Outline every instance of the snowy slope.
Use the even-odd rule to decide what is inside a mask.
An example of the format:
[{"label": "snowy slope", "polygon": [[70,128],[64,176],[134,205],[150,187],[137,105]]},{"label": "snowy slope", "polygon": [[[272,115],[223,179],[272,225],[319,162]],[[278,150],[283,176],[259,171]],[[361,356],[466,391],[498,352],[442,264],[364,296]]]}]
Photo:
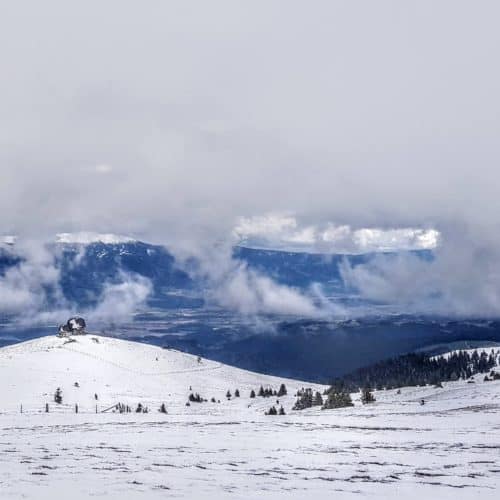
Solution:
[{"label": "snowy slope", "polygon": [[500,349],[495,345],[493,346],[489,346],[486,348],[481,347],[477,348],[463,349],[457,349],[448,351],[440,355],[432,356],[431,359],[436,359],[441,356],[447,359],[454,354],[458,354],[462,352],[472,355],[476,350],[480,356],[483,352],[487,355],[493,354],[495,358],[497,365],[499,364],[500,354]]},{"label": "snowy slope", "polygon": [[[50,410],[62,412],[73,411],[74,404],[78,404],[80,412],[90,411],[95,413],[96,404],[99,411],[117,403],[121,403],[136,407],[139,402],[157,411],[161,403],[165,403],[169,413],[180,414],[226,412],[243,405],[261,411],[263,398],[247,401],[251,390],[257,391],[261,385],[278,390],[281,383],[285,383],[289,390],[288,396],[281,399],[280,404],[293,405],[293,395],[304,383],[254,373],[196,357],[191,355],[150,345],[94,335],[79,335],[70,339],[48,336],[0,349],[0,379],[4,381],[0,413],[19,411],[22,403],[24,412],[35,412],[44,411],[46,403],[50,403]],[[192,408],[185,405],[191,392],[199,394],[210,401],[212,397],[225,403],[221,407],[216,403],[193,403]],[[53,396],[57,387],[62,389],[63,405],[53,405]],[[228,390],[233,394],[237,388],[244,398],[227,401],[225,396]],[[265,400],[267,407],[277,399],[270,398]],[[325,386],[314,386],[323,391]]]},{"label": "snowy slope", "polygon": [[[131,499],[190,498],[235,499],[280,498],[294,499],[409,498],[470,499],[498,498],[500,477],[500,381],[485,382],[478,376],[474,385],[463,381],[445,383],[443,388],[421,387],[375,392],[377,401],[370,405],[327,411],[312,409],[300,412],[291,412],[295,389],[309,384],[256,374],[177,352],[120,340],[86,335],[69,344],[55,337],[47,337],[0,349],[0,497],[8,499],[102,498]],[[249,389],[269,385],[276,388],[284,381],[290,394],[281,400],[288,414],[284,416],[264,416],[264,412],[275,399],[248,398]],[[135,405],[140,401],[151,408],[148,414],[95,413],[95,392],[99,409],[118,402]],[[190,387],[204,397],[220,399],[220,403],[185,404]],[[63,388],[63,405],[56,406],[51,400],[56,386]],[[224,399],[227,389],[240,389],[241,398]],[[158,413],[159,402],[166,402],[169,415]],[[42,412],[46,401],[50,402],[50,413]],[[80,404],[80,414],[73,412],[73,403]]]}]

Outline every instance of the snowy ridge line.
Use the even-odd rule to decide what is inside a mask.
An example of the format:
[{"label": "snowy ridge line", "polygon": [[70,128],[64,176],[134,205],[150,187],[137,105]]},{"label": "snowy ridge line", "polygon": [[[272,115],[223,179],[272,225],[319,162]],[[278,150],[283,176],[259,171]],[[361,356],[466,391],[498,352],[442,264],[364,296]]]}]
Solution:
[{"label": "snowy ridge line", "polygon": [[107,364],[114,366],[123,370],[141,375],[148,376],[157,376],[177,374],[199,372],[217,370],[224,366],[220,363],[213,362],[216,366],[195,368],[191,369],[173,370],[161,372],[147,372],[131,368],[109,360],[105,358],[69,347],[65,345],[59,347],[78,354],[83,355]]},{"label": "snowy ridge line", "polygon": [[484,352],[487,356],[493,351],[496,363],[499,365],[500,359],[500,349],[498,349],[494,346],[490,348],[484,347],[472,348],[456,349],[437,355],[432,356],[430,359],[435,360],[441,357],[448,359],[455,354],[462,352],[472,355],[476,351],[480,356]]}]

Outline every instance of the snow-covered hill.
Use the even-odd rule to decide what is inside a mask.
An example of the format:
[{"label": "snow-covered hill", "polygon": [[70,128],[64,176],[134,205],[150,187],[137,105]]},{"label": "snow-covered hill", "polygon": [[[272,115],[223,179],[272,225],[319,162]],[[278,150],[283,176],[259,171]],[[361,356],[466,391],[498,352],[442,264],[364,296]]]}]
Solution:
[{"label": "snow-covered hill", "polygon": [[[337,410],[310,409],[299,412],[290,411],[296,389],[310,384],[261,375],[178,352],[121,340],[90,335],[74,337],[75,343],[51,336],[0,349],[0,498],[5,499],[105,498],[122,499],[191,498],[235,499],[278,498],[297,499],[406,498],[472,499],[498,498],[500,477],[500,382],[476,377],[474,383],[463,381],[444,383],[443,388],[421,387],[375,392],[376,402],[362,407],[356,395],[354,407]],[[249,391],[264,386],[278,387],[283,381],[289,394],[280,400],[288,414],[281,416],[263,415],[276,398],[249,398]],[[94,413],[118,402],[135,406],[140,402],[149,407],[150,413]],[[186,403],[190,388],[207,399],[214,398],[221,403]],[[52,402],[56,387],[62,388],[63,405]],[[240,398],[225,399],[226,390],[240,389]],[[168,415],[157,412],[161,401],[167,405]],[[48,401],[50,412],[43,412]],[[73,412],[78,402],[80,413]]]},{"label": "snow-covered hill", "polygon": [[[91,412],[100,411],[118,403],[129,405],[135,409],[139,402],[155,412],[164,402],[170,414],[214,414],[237,411],[243,407],[248,410],[261,412],[263,406],[276,404],[276,398],[255,398],[249,402],[249,394],[252,389],[257,393],[261,385],[278,390],[282,382],[288,387],[288,395],[280,399],[280,404],[291,407],[294,400],[293,394],[306,383],[250,372],[181,352],[140,343],[88,334],[63,338],[48,336],[0,349],[0,380],[4,380],[1,394],[0,413],[17,412],[23,404],[23,412],[45,412],[45,405],[49,402],[49,411],[72,412],[76,403],[80,412]],[[209,401],[185,406],[191,393],[197,393]],[[54,393],[58,386],[62,391],[63,405],[54,404]],[[237,388],[242,396],[238,399],[233,396]],[[225,394],[229,390],[233,397],[229,401]],[[314,386],[323,391],[325,386]],[[213,398],[221,403],[209,402]]]}]

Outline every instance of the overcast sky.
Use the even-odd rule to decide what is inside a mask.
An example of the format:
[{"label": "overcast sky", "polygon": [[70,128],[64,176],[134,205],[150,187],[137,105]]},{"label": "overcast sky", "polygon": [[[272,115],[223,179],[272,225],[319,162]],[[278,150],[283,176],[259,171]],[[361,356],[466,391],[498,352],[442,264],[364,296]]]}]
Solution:
[{"label": "overcast sky", "polygon": [[0,15],[0,194],[1,232],[23,234],[86,231],[117,232],[162,241],[186,237],[203,238],[228,235],[241,218],[277,213],[295,217],[302,224],[347,224],[353,227],[455,227],[456,223],[495,228],[500,207],[500,132],[499,4],[492,1],[332,1],[172,2],[3,2]]},{"label": "overcast sky", "polygon": [[[54,233],[118,233],[179,247],[175,250],[208,255],[205,265],[223,299],[244,300],[235,307],[245,311],[316,311],[309,299],[245,271],[232,261],[230,251],[202,252],[199,247],[242,240],[270,246],[327,251],[363,251],[381,248],[438,248],[435,262],[425,265],[408,256],[389,262],[381,258],[369,266],[342,270],[345,280],[369,298],[401,302],[404,310],[500,315],[500,140],[499,4],[495,1],[362,1],[140,2],[87,1],[2,2],[0,14],[0,235],[15,234],[27,238],[54,238]],[[19,288],[31,301],[36,286],[57,278],[43,252],[32,247],[28,254],[38,256],[3,282],[5,299]],[[134,304],[147,294],[147,285],[131,282],[128,302]],[[264,305],[253,298],[271,296]]]}]

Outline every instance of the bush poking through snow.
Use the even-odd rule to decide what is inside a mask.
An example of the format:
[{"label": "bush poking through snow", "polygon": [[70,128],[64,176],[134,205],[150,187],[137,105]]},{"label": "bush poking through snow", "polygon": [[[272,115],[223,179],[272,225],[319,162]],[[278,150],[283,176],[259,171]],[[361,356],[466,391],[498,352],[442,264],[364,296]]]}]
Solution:
[{"label": "bush poking through snow", "polygon": [[54,395],[54,399],[55,403],[60,404],[62,404],[63,399],[62,396],[62,392],[60,388],[58,387],[56,390]]}]

